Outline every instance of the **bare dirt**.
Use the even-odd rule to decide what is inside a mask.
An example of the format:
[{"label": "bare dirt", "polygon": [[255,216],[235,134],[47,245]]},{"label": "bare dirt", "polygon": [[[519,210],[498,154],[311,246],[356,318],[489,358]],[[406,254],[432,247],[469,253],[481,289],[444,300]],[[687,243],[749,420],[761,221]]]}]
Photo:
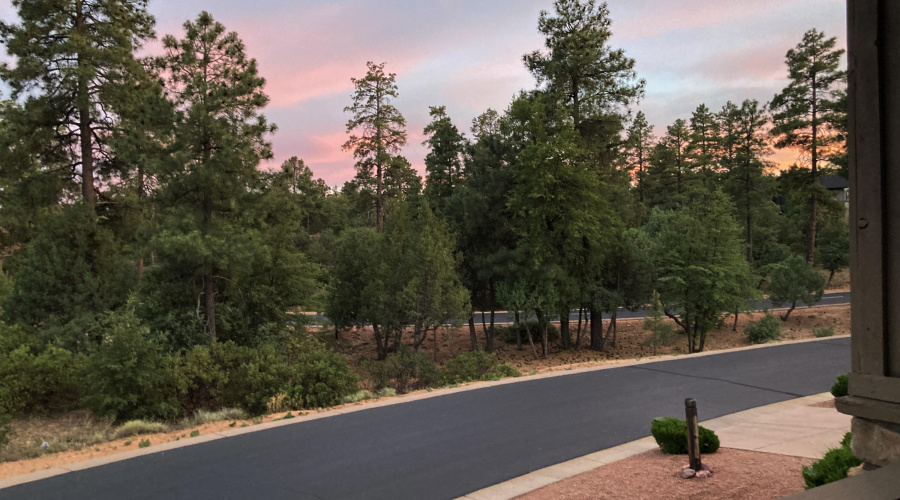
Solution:
[{"label": "bare dirt", "polygon": [[802,492],[804,485],[800,469],[813,463],[811,459],[723,448],[716,453],[703,456],[703,462],[711,467],[715,474],[707,478],[681,479],[680,474],[688,459],[683,455],[666,455],[657,450],[652,450],[555,483],[517,498],[530,500],[621,499],[643,500],[760,499],[774,499]]},{"label": "bare dirt", "polygon": [[[643,329],[643,320],[621,320],[617,322],[616,344],[603,352],[593,351],[587,348],[563,350],[557,344],[551,344],[547,359],[535,359],[527,343],[520,352],[514,344],[506,344],[500,339],[495,339],[496,354],[501,363],[509,363],[525,374],[569,369],[600,364],[653,357],[653,348],[641,345],[650,333]],[[796,309],[782,327],[782,340],[814,339],[813,329],[819,327],[834,327],[834,336],[845,336],[850,334],[850,307],[846,305]],[[711,351],[752,345],[743,332],[749,322],[761,318],[764,313],[755,313],[751,315],[739,315],[737,331],[733,331],[733,316],[726,316],[723,325],[709,333],[704,350]],[[375,359],[375,343],[370,328],[341,332],[341,339],[336,342],[336,350],[346,356],[351,366],[359,369],[361,359]],[[467,326],[438,333],[438,350],[436,358],[439,365],[461,353],[471,351],[471,342]],[[675,342],[670,346],[657,349],[657,356],[688,354],[687,340],[684,335],[676,334]],[[429,338],[419,349],[434,359],[433,339]],[[475,326],[479,342],[483,346],[484,340],[483,329],[480,324]],[[404,342],[411,342],[411,333],[404,336]],[[576,326],[573,322],[571,328],[574,339]],[[604,321],[604,332],[609,323]]]}]

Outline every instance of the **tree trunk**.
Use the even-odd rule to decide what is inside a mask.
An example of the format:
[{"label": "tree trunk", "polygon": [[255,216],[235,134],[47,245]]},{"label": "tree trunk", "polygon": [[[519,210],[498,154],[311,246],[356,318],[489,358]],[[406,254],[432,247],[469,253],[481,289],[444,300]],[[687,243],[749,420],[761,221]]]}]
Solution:
[{"label": "tree trunk", "polygon": [[737,330],[739,316],[739,312],[737,309],[734,314],[734,320],[733,327],[733,331],[736,332]]},{"label": "tree trunk", "polygon": [[811,180],[812,195],[807,252],[807,261],[811,263],[814,261],[814,256],[817,226],[818,192],[818,172],[817,168],[818,152],[817,135],[818,137],[817,108],[817,93],[815,73],[813,73],[811,86],[812,94],[812,123]]},{"label": "tree trunk", "polygon": [[829,287],[835,274],[835,270],[831,270],[829,276],[829,277],[826,283],[826,288]]},{"label": "tree trunk", "polygon": [[490,313],[490,322],[488,330],[486,334],[486,351],[490,353],[494,352],[494,345],[495,323],[495,311],[492,305]]},{"label": "tree trunk", "polygon": [[468,321],[469,329],[471,340],[471,350],[473,351],[477,350],[478,345],[477,342],[477,338],[474,319],[474,313],[471,313]]},{"label": "tree trunk", "polygon": [[569,324],[568,311],[564,311],[560,313],[560,337],[562,349],[566,350],[570,348],[571,342]]},{"label": "tree trunk", "polygon": [[213,268],[204,278],[204,284],[205,306],[207,322],[207,329],[209,333],[211,345],[216,342],[216,320],[215,297],[215,271]]},{"label": "tree trunk", "polygon": [[522,333],[520,322],[519,312],[515,310],[514,317],[514,325],[516,326],[517,342],[517,350],[521,351],[523,350]]},{"label": "tree trunk", "polygon": [[603,348],[602,315],[593,305],[590,308],[590,349],[602,352]]},{"label": "tree trunk", "polygon": [[542,310],[536,309],[535,311],[538,324],[541,330],[541,340],[542,354],[544,359],[546,359],[548,354],[548,338],[547,327],[544,315]]},{"label": "tree trunk", "polygon": [[526,331],[529,342],[533,355],[534,359],[536,360],[539,358],[533,341],[533,335],[532,335],[530,330],[526,329]]},{"label": "tree trunk", "polygon": [[796,307],[796,300],[793,300],[791,306],[785,313],[781,318],[783,322],[786,322],[792,312]]},{"label": "tree trunk", "polygon": [[[705,345],[706,333],[705,331],[701,331],[700,333],[699,331],[699,347],[697,351],[698,352],[702,352],[704,349]],[[695,330],[697,329],[697,325],[695,325]]]},{"label": "tree trunk", "polygon": [[383,339],[380,329],[378,325],[373,325],[373,329],[374,335],[376,342],[376,348],[377,360],[382,360],[386,359],[386,339]]},{"label": "tree trunk", "polygon": [[[436,364],[437,361],[437,354],[439,349],[437,336],[438,326],[434,326],[433,329],[433,347],[434,345],[433,359]],[[427,334],[427,327],[426,329],[426,336]],[[424,341],[424,336],[423,339]]]},{"label": "tree trunk", "polygon": [[[93,154],[90,106],[89,83],[84,75],[79,72],[78,81],[78,93],[75,104],[78,108],[82,178],[82,189],[83,201],[92,206],[96,205],[94,187]],[[80,32],[83,26],[85,17],[83,10],[83,2],[79,0],[76,6],[76,31]],[[86,63],[79,52],[77,59],[77,65],[82,71]]]},{"label": "tree trunk", "polygon": [[577,329],[575,347],[577,349],[579,349],[581,345],[582,335],[582,320],[584,311],[584,307],[579,307],[579,316],[578,318]]}]

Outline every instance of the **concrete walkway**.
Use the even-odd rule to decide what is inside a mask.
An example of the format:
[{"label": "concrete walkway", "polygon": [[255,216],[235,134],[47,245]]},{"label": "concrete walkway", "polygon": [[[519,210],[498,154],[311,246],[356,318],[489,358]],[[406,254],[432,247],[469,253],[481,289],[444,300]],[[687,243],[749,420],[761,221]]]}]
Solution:
[{"label": "concrete walkway", "polygon": [[[701,422],[703,426],[715,431],[724,447],[736,449],[818,459],[830,448],[839,446],[843,435],[850,430],[850,416],[839,413],[833,408],[811,406],[834,399],[830,393],[824,393],[756,408]],[[643,439],[587,455],[524,475],[469,494],[460,498],[466,500],[507,500],[551,484],[658,447],[652,436]]]}]

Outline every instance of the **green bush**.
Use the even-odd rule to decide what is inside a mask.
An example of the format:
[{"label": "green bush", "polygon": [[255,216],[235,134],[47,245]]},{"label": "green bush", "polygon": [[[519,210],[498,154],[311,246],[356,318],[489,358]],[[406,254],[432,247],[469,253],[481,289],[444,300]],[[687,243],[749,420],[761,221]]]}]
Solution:
[{"label": "green bush", "polygon": [[12,420],[12,416],[10,414],[0,411],[0,447],[5,446],[9,441],[8,437],[10,432],[10,424]]},{"label": "green bush", "polygon": [[809,467],[803,467],[802,472],[806,489],[809,489],[846,478],[849,470],[862,464],[861,460],[854,456],[850,448],[851,433],[847,432],[845,435],[839,448],[832,448],[819,460],[815,462]]},{"label": "green bush", "polygon": [[168,361],[159,352],[158,346],[146,338],[148,331],[131,311],[108,312],[98,319],[98,325],[103,333],[103,343],[95,348],[84,370],[82,403],[97,414],[118,421],[138,419],[163,420],[176,417],[181,411],[176,378],[168,366]]},{"label": "green bush", "polygon": [[[535,343],[541,342],[541,332],[539,323],[535,320],[529,320],[531,321],[521,322],[517,325],[501,326],[496,328],[497,336],[502,339],[507,343],[515,344],[517,341],[517,333],[522,332],[522,343],[528,343],[528,334],[530,332]],[[554,342],[559,341],[560,337],[559,330],[553,323],[547,324],[548,332],[548,342]]]},{"label": "green bush", "polygon": [[757,321],[753,321],[748,324],[745,331],[751,343],[756,344],[765,343],[772,340],[776,340],[781,338],[781,321],[770,313],[768,311],[764,318]]},{"label": "green bush", "polygon": [[443,379],[446,384],[456,384],[485,379],[490,374],[491,374],[498,364],[498,360],[495,356],[480,349],[470,352],[462,353],[447,362],[444,367],[443,374]]},{"label": "green bush", "polygon": [[522,376],[521,372],[514,367],[508,363],[503,363],[497,367],[494,371],[496,378],[500,379],[510,377],[520,377]]},{"label": "green bush", "polygon": [[[687,431],[686,421],[671,417],[660,417],[653,420],[651,424],[651,433],[663,452],[669,454],[688,454]],[[699,430],[700,450],[701,454],[715,453],[719,449],[720,441],[714,432],[700,425]]]},{"label": "green bush", "polygon": [[339,404],[345,396],[354,393],[357,389],[359,379],[348,367],[346,359],[311,337],[300,341],[293,341],[288,349],[291,362],[291,380],[290,386],[293,390],[292,401],[299,407],[308,408],[327,407]]},{"label": "green bush", "polygon": [[360,390],[354,393],[344,396],[342,400],[342,404],[350,404],[355,403],[366,400],[375,398],[375,395],[371,391],[367,390]]},{"label": "green bush", "polygon": [[818,328],[814,328],[813,333],[816,338],[821,338],[830,337],[834,335],[834,327],[820,327]]},{"label": "green bush", "polygon": [[406,345],[400,344],[396,353],[388,355],[385,360],[370,363],[369,368],[371,379],[376,390],[391,387],[399,393],[435,386],[440,382],[440,373],[429,356],[423,353],[412,353]]},{"label": "green bush", "polygon": [[211,396],[219,406],[244,408],[251,416],[261,415],[266,412],[268,400],[281,392],[289,393],[296,392],[296,388],[289,386],[291,370],[283,356],[271,345],[265,345],[255,349],[230,342],[215,345],[211,351],[214,370],[221,378],[214,379],[215,385],[210,388]]},{"label": "green bush", "polygon": [[78,374],[85,361],[84,355],[77,355],[54,345],[44,347],[37,342],[34,335],[28,335],[22,328],[0,324],[0,413],[17,414],[22,412],[33,413],[57,412],[72,409],[79,399]]},{"label": "green bush", "polygon": [[844,374],[838,376],[835,382],[831,387],[830,391],[834,397],[842,397],[848,395],[848,386],[849,382],[848,375]]}]

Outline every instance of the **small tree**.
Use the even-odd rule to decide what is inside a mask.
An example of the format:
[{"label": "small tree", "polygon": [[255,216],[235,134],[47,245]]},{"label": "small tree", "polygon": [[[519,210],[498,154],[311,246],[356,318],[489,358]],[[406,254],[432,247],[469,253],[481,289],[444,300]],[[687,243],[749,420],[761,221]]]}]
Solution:
[{"label": "small tree", "polygon": [[674,341],[674,326],[665,319],[664,309],[659,297],[659,293],[654,290],[651,305],[650,315],[645,318],[644,325],[644,329],[653,333],[643,342],[643,346],[652,346],[654,357],[657,353],[657,347],[671,345]]},{"label": "small tree", "polygon": [[849,266],[849,229],[847,223],[843,220],[831,222],[824,226],[817,236],[818,242],[817,249],[819,253],[819,260],[823,267],[830,272],[826,285],[829,286],[836,272]]},{"label": "small tree", "polygon": [[812,264],[808,262],[800,256],[793,255],[781,263],[774,265],[769,276],[770,281],[768,287],[769,299],[775,307],[790,303],[790,307],[780,319],[787,321],[791,313],[796,307],[798,301],[803,301],[807,306],[811,306],[820,301],[824,292],[825,278],[813,268]]}]

